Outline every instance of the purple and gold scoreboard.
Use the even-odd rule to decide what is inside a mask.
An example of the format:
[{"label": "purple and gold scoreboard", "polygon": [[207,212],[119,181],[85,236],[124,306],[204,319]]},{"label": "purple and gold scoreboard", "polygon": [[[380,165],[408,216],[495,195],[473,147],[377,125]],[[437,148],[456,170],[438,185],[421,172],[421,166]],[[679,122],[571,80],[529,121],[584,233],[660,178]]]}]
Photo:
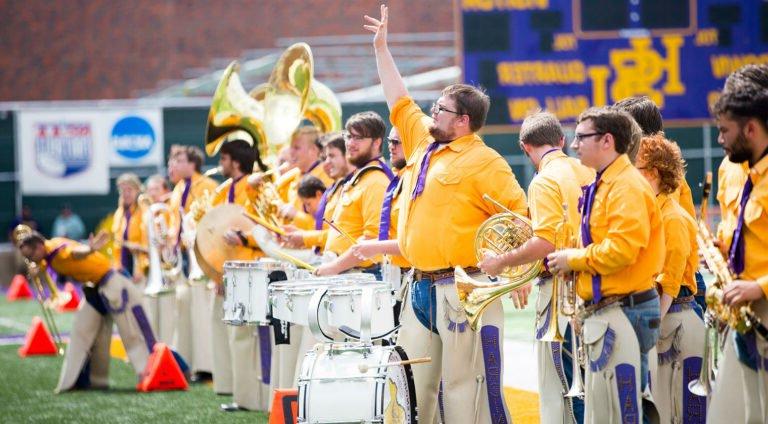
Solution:
[{"label": "purple and gold scoreboard", "polygon": [[562,121],[573,121],[586,107],[610,104],[629,96],[646,95],[661,106],[666,120],[709,120],[709,105],[714,101],[728,74],[747,63],[768,63],[768,1],[754,0],[727,1],[697,0],[459,0],[462,16],[464,81],[485,87],[492,99],[492,109],[487,120],[491,125],[519,124],[531,110],[545,109],[555,113]]}]

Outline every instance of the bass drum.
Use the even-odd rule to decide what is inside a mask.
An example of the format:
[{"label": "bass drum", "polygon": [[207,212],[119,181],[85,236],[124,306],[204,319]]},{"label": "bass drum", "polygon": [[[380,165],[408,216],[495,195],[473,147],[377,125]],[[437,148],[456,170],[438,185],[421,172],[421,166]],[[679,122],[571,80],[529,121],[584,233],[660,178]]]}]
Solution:
[{"label": "bass drum", "polygon": [[387,346],[365,345],[359,344],[325,344],[319,352],[314,349],[307,352],[302,363],[298,383],[298,423],[385,423],[390,424],[417,423],[415,388],[410,365],[388,365],[408,359],[404,350],[398,346]]}]

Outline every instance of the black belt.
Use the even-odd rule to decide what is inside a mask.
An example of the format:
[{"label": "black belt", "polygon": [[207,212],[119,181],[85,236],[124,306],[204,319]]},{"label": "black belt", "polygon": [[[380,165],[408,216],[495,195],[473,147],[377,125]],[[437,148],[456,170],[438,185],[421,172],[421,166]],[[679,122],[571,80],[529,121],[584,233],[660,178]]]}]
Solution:
[{"label": "black belt", "polygon": [[658,297],[658,294],[655,288],[644,291],[632,293],[627,295],[619,295],[604,297],[597,303],[593,303],[591,300],[585,307],[585,313],[589,315],[607,306],[618,303],[623,307],[632,307],[654,299]]},{"label": "black belt", "polygon": [[672,304],[672,305],[683,304],[689,303],[695,300],[694,295],[690,295],[686,296],[680,297],[673,299]]},{"label": "black belt", "polygon": [[[427,279],[431,282],[433,282],[449,278],[453,279],[454,275],[454,268],[446,268],[433,271],[424,271],[416,269],[414,273],[414,277],[415,281]],[[472,274],[480,272],[480,269],[476,267],[468,267],[463,270],[468,274]]]}]

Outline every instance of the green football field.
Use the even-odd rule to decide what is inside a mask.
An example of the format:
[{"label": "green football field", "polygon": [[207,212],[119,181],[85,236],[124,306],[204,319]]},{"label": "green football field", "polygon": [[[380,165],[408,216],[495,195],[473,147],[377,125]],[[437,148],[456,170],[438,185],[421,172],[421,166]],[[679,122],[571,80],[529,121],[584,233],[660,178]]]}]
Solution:
[{"label": "green football field", "polygon": [[[247,412],[224,413],[219,410],[219,404],[230,401],[230,397],[216,396],[206,384],[192,384],[188,391],[141,393],[135,391],[136,379],[130,366],[121,360],[113,359],[110,370],[110,391],[81,391],[55,395],[53,391],[57,381],[62,361],[62,357],[36,357],[20,358],[17,353],[18,345],[1,345],[0,350],[0,375],[4,381],[0,388],[0,420],[4,423],[53,423],[66,422],[89,423],[179,423],[183,422],[208,423],[224,422],[231,423],[267,423],[266,414]],[[0,300],[0,340],[11,335],[22,335],[29,326],[33,316],[40,315],[40,308],[36,301],[6,302],[4,295]],[[523,341],[532,341],[534,312],[530,303],[525,311],[517,311],[509,304],[505,304],[506,318],[505,337]],[[55,319],[61,331],[65,333],[72,327],[73,313],[54,313]],[[533,294],[529,302],[536,301]]]}]

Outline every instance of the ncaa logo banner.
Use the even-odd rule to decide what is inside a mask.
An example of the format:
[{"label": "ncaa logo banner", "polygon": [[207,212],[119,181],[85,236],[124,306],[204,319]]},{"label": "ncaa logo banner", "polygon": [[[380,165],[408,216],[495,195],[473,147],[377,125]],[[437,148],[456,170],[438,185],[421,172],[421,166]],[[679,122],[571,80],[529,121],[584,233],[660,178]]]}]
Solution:
[{"label": "ncaa logo banner", "polygon": [[48,109],[37,111],[22,111],[17,114],[17,148],[21,191],[25,195],[107,194],[109,190],[109,178],[108,147],[105,136],[99,136],[103,131],[98,112],[76,111],[57,111]]},{"label": "ncaa logo banner", "polygon": [[161,109],[143,109],[139,110],[111,111],[104,113],[109,128],[107,136],[110,148],[110,165],[118,167],[151,166],[162,166],[164,145],[163,140],[162,118]]}]

